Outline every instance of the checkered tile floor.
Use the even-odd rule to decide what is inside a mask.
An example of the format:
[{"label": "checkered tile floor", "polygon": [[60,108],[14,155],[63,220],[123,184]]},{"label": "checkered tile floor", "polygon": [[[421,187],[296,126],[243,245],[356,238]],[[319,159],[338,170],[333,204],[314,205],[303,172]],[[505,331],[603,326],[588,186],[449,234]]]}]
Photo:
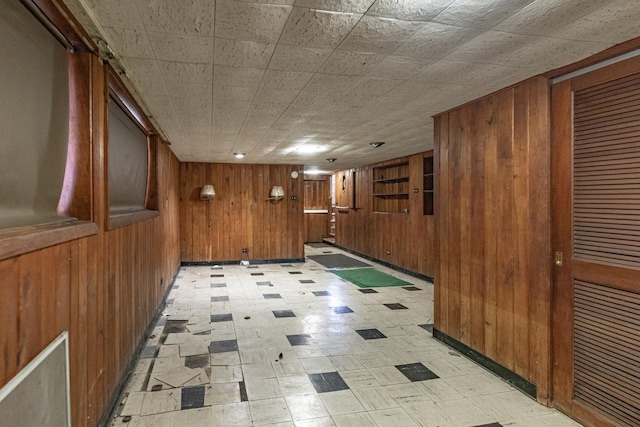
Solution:
[{"label": "checkered tile floor", "polygon": [[[183,267],[169,295],[167,307],[148,341],[111,420],[111,426],[190,426],[223,427],[272,426],[520,426],[579,426],[556,411],[540,405],[479,366],[432,338],[433,284],[366,261],[382,271],[410,282],[413,286],[362,289],[339,278],[314,261],[303,263],[242,266],[238,265]],[[343,253],[339,249],[305,246],[306,254]]]}]

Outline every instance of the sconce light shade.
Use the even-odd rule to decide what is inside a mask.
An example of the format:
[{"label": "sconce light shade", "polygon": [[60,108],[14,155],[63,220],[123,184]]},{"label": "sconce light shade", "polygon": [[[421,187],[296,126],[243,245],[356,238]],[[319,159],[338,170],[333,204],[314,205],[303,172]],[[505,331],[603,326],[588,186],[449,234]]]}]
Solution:
[{"label": "sconce light shade", "polygon": [[284,196],[284,191],[282,186],[273,186],[270,193],[270,200],[274,200],[277,201],[281,200]]},{"label": "sconce light shade", "polygon": [[278,199],[284,197],[284,191],[282,186],[273,186],[271,190],[270,197]]},{"label": "sconce light shade", "polygon": [[213,185],[207,184],[202,187],[200,194],[200,200],[207,200],[209,201],[214,200],[213,199],[216,194]]}]

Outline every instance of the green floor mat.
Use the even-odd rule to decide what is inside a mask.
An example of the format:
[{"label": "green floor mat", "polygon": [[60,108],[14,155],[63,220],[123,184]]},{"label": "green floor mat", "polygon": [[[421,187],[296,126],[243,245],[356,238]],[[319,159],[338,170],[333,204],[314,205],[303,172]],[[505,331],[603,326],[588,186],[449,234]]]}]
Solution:
[{"label": "green floor mat", "polygon": [[349,281],[362,288],[384,287],[391,286],[401,286],[412,285],[410,283],[381,272],[373,268],[358,268],[360,269],[342,270],[329,270],[333,273],[344,279]]}]

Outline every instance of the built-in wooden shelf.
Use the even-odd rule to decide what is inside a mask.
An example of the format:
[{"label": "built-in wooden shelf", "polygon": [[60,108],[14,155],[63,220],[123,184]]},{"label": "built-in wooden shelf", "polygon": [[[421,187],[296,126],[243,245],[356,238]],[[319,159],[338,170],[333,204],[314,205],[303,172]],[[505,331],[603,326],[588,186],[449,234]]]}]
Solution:
[{"label": "built-in wooden shelf", "polygon": [[409,165],[407,161],[376,167],[373,170],[372,184],[373,208],[373,212],[388,213],[403,213],[408,212],[409,204]]},{"label": "built-in wooden shelf", "polygon": [[430,156],[423,159],[423,215],[434,215],[434,179],[433,158],[434,157]]}]

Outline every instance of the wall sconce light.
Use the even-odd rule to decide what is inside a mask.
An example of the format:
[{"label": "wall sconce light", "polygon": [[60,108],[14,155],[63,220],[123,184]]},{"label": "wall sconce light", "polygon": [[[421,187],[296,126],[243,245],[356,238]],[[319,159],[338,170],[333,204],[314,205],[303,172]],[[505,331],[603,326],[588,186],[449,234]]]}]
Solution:
[{"label": "wall sconce light", "polygon": [[200,192],[200,200],[203,200],[212,201],[216,194],[213,185],[208,184],[203,186]]},{"label": "wall sconce light", "polygon": [[284,197],[284,190],[282,186],[273,186],[270,193],[270,197],[266,200],[268,200],[272,202],[277,202],[281,201]]}]

